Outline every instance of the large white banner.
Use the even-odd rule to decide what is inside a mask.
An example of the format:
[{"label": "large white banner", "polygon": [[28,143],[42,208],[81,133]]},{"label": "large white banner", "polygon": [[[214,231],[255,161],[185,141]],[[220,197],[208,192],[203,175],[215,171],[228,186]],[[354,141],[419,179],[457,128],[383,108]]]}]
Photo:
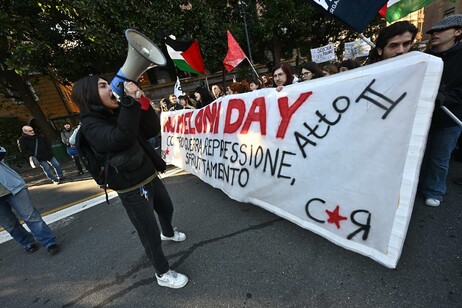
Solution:
[{"label": "large white banner", "polygon": [[253,203],[322,236],[343,247],[367,256],[390,268],[396,267],[402,249],[414,202],[420,166],[442,69],[442,60],[426,54],[412,53],[350,71],[285,87],[280,93],[271,88],[243,94],[226,96],[201,109],[162,113],[162,153],[167,162],[175,165],[197,176],[214,187],[219,188],[234,200]]}]

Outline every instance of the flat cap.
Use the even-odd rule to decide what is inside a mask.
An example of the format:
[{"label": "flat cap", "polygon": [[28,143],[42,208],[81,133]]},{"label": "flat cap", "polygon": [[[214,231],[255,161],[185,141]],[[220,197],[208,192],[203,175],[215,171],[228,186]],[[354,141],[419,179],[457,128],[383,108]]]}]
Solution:
[{"label": "flat cap", "polygon": [[462,28],[462,14],[458,14],[454,15],[448,16],[439,21],[439,22],[425,33],[430,34],[437,31],[440,31],[452,28]]}]

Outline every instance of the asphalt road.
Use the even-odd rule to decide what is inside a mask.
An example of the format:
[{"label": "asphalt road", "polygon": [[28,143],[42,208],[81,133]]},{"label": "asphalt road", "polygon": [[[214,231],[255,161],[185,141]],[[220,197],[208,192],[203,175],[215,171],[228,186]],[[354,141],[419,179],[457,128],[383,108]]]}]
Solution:
[{"label": "asphalt road", "polygon": [[[453,162],[450,170],[448,193],[440,208],[423,207],[423,198],[417,195],[412,218],[401,258],[396,269],[389,269],[368,258],[341,248],[321,237],[256,206],[232,201],[221,191],[213,188],[191,175],[184,173],[163,179],[175,204],[174,224],[189,236],[185,242],[164,244],[164,251],[170,261],[171,267],[190,276],[190,282],[184,289],[176,290],[158,287],[152,268],[118,198],[113,199],[110,205],[103,203],[50,225],[59,238],[63,251],[51,258],[43,248],[32,255],[26,255],[13,240],[0,245],[0,307],[277,307],[462,307],[462,187],[452,183],[450,179],[462,173],[462,163]],[[32,198],[46,211],[93,193],[91,180],[70,178],[69,182],[56,186],[39,182],[31,186]]]}]

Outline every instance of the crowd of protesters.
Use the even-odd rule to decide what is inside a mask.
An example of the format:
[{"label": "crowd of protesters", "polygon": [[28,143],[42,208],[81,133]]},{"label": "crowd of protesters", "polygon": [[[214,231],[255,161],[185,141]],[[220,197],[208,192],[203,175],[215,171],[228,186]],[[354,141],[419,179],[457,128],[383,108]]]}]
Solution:
[{"label": "crowd of protesters", "polygon": [[[150,119],[157,119],[161,112],[201,108],[226,95],[234,95],[267,88],[274,88],[278,91],[287,86],[341,73],[398,56],[414,50],[413,45],[417,32],[417,28],[408,22],[395,22],[381,31],[367,61],[348,59],[338,63],[329,63],[322,66],[312,61],[303,62],[295,71],[288,63],[281,63],[273,68],[270,75],[262,75],[249,80],[234,81],[223,87],[215,83],[210,88],[202,84],[189,94],[183,93],[178,96],[174,94],[159,100],[139,99],[137,92],[144,94],[134,83],[127,86],[128,100],[118,103],[109,88],[109,83],[100,77],[92,76],[81,79],[73,87],[73,98],[81,109],[82,128],[93,147],[101,152],[116,152],[126,159],[133,159],[132,152],[141,155],[140,162],[135,169],[113,173],[110,180],[111,188],[117,191],[131,221],[139,233],[139,237],[154,268],[159,285],[178,289],[187,284],[188,278],[170,268],[161,246],[161,241],[185,241],[186,235],[172,227],[173,206],[167,191],[157,176],[157,172],[165,170],[165,165],[159,167],[156,152],[150,147],[147,139],[156,137],[160,130],[160,123],[151,123]],[[446,192],[446,181],[451,156],[460,145],[455,157],[462,161],[462,142],[460,138],[462,128],[439,107],[445,106],[458,117],[462,117],[462,15],[452,15],[443,19],[426,32],[431,36],[426,52],[443,60],[444,66],[420,174],[419,191],[425,196],[425,205],[435,207],[440,205]],[[0,207],[0,223],[28,253],[34,253],[38,248],[36,241],[46,248],[51,255],[60,250],[55,236],[32,205],[26,185],[23,179],[2,161],[7,151],[0,146]],[[27,125],[22,128],[22,135],[18,141],[21,152],[27,157],[35,157],[46,176],[56,185],[64,180],[63,172],[46,141],[35,133],[33,128]],[[63,127],[61,137],[74,161],[79,175],[83,173],[78,154],[71,151],[74,146],[72,141],[73,130],[67,122]],[[23,228],[13,212],[13,208],[31,229],[32,234]],[[133,126],[137,127],[129,134],[121,128]],[[160,223],[160,231],[155,219],[153,207],[157,212]],[[155,149],[159,143],[155,139],[151,143]],[[462,184],[462,179],[456,179],[456,184]],[[151,126],[157,127],[147,134]]]},{"label": "crowd of protesters", "polygon": [[[420,175],[419,190],[425,197],[425,206],[439,206],[446,191],[446,179],[451,158],[454,152],[457,159],[462,161],[462,141],[460,137],[462,129],[440,106],[446,106],[457,118],[462,119],[462,46],[460,42],[462,35],[462,14],[445,17],[427,32],[431,37],[424,52],[441,58],[444,63],[443,75],[436,102]],[[289,85],[337,74],[405,54],[411,51],[421,51],[414,43],[418,30],[413,24],[407,21],[399,21],[381,30],[376,41],[375,47],[371,50],[367,59],[347,59],[343,61],[323,65],[310,61],[304,62],[296,70],[287,63],[281,63],[273,68],[270,75],[264,75],[253,79],[249,82],[245,80],[229,83],[226,87],[226,91],[222,91],[220,85],[212,85],[210,92],[215,100],[222,95],[238,94],[258,90],[264,88],[275,88],[277,92]],[[201,99],[196,107],[197,109],[206,105]],[[462,178],[454,180],[458,184],[462,184]]]}]

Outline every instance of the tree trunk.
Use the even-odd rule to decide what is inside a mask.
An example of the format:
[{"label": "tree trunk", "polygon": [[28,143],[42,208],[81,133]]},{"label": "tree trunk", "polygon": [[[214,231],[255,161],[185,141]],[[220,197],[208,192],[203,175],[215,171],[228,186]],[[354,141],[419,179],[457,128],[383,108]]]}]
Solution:
[{"label": "tree trunk", "polygon": [[20,98],[24,103],[24,104],[31,114],[35,119],[38,127],[43,134],[49,143],[56,140],[58,136],[51,125],[48,121],[42,110],[35,100],[33,95],[31,91],[24,78],[12,71],[3,71],[2,74],[6,79],[6,80],[19,94]]},{"label": "tree trunk", "polygon": [[274,67],[280,65],[281,55],[282,51],[282,47],[280,41],[276,39],[273,39],[272,43],[273,59]]}]

